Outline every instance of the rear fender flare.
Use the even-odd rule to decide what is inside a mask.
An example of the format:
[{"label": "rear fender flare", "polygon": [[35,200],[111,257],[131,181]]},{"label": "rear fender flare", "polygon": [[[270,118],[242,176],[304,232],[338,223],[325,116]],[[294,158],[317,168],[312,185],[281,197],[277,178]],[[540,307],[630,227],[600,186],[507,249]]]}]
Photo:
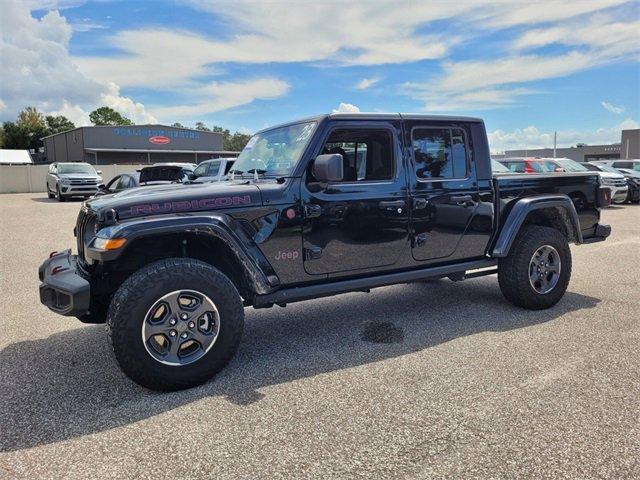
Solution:
[{"label": "rear fender flare", "polygon": [[540,195],[524,198],[516,201],[503,225],[491,254],[492,257],[506,257],[517,235],[529,214],[534,211],[543,209],[554,208],[562,210],[566,214],[564,221],[567,230],[579,245],[583,241],[578,214],[572,201],[567,195]]}]

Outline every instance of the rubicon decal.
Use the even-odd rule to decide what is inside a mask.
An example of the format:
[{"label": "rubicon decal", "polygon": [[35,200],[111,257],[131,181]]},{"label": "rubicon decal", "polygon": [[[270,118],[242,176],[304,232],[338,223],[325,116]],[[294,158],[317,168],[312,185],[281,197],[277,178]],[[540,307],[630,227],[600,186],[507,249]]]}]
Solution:
[{"label": "rubicon decal", "polygon": [[250,195],[235,196],[193,200],[174,201],[170,202],[144,204],[132,206],[130,210],[131,216],[187,211],[200,210],[246,205],[252,204],[252,200]]},{"label": "rubicon decal", "polygon": [[166,136],[162,136],[158,135],[159,136],[153,136],[148,139],[150,143],[155,144],[161,144],[161,145],[170,143],[170,138]]}]

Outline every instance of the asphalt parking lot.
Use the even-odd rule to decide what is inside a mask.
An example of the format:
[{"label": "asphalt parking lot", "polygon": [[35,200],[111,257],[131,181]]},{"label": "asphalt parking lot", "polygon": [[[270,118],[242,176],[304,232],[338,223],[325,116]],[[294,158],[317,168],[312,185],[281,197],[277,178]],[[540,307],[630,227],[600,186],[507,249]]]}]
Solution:
[{"label": "asphalt parking lot", "polygon": [[246,310],[246,333],[235,360],[212,382],[192,390],[168,394],[151,393],[130,382],[119,370],[109,349],[103,326],[91,326],[53,314],[38,302],[37,267],[50,251],[74,246],[73,227],[80,202],[56,203],[39,194],[0,195],[0,283],[3,311],[0,321],[0,478],[477,478],[639,478],[640,469],[640,206],[615,206],[603,213],[603,221],[612,224],[613,234],[607,242],[575,247],[573,275],[566,297],[551,310],[534,312],[519,309],[504,301],[494,276],[456,283],[445,280],[430,283],[394,286],[266,310]]}]

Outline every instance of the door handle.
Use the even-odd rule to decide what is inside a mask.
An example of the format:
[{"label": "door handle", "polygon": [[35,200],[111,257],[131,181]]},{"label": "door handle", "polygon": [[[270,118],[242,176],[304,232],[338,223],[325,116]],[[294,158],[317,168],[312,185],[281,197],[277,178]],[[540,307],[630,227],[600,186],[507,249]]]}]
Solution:
[{"label": "door handle", "polygon": [[467,207],[468,206],[474,205],[473,199],[471,195],[455,195],[450,197],[450,201],[458,205]]},{"label": "door handle", "polygon": [[379,208],[389,210],[393,210],[407,206],[406,205],[406,201],[404,200],[398,200],[394,201],[380,201],[379,204]]}]

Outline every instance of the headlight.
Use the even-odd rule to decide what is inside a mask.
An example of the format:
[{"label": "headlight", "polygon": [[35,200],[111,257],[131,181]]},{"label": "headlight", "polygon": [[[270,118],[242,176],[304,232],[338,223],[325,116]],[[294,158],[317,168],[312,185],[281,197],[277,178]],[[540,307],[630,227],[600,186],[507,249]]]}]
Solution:
[{"label": "headlight", "polygon": [[614,180],[607,178],[602,178],[602,184],[605,185],[613,185],[615,184]]},{"label": "headlight", "polygon": [[108,239],[99,237],[95,237],[92,243],[92,247],[97,250],[102,250],[104,251],[109,250],[113,250],[117,249],[121,247],[125,244],[126,240],[127,239],[121,238]]},{"label": "headlight", "polygon": [[66,178],[61,178],[60,181],[62,184],[66,185],[70,184],[70,179]]}]

